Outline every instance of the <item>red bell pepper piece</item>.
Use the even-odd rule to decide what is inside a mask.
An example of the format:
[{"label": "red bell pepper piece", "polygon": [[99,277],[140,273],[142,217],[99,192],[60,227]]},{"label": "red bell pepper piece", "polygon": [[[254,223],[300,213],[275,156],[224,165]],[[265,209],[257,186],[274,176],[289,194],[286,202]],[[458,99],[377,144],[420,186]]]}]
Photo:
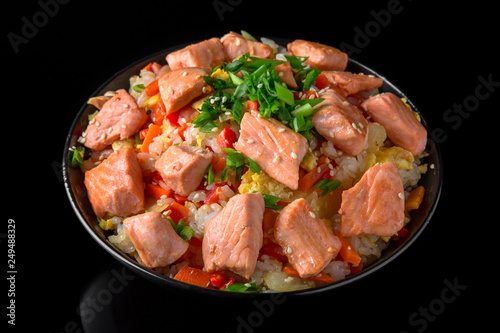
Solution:
[{"label": "red bell pepper piece", "polygon": [[218,134],[217,139],[217,144],[222,148],[234,148],[233,144],[235,143],[237,139],[236,134],[234,131],[227,127],[223,127],[225,128]]}]

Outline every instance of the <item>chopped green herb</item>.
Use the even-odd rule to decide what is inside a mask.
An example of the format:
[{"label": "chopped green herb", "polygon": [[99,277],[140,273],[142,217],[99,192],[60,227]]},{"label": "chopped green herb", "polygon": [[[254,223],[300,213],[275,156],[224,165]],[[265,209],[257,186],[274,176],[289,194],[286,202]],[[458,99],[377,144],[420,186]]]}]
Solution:
[{"label": "chopped green herb", "polygon": [[259,165],[249,157],[247,159],[247,165],[249,169],[260,175],[260,172],[261,170]]},{"label": "chopped green herb", "polygon": [[194,230],[189,226],[185,226],[179,234],[179,235],[183,240],[188,241],[189,241],[194,234]]},{"label": "chopped green herb", "polygon": [[82,166],[84,161],[84,159],[83,161],[85,151],[85,147],[81,146],[81,147],[74,148],[71,160],[71,163],[74,165]]},{"label": "chopped green herb", "polygon": [[254,282],[250,282],[252,283],[233,283],[223,290],[226,291],[237,292],[244,293],[258,293],[262,292],[262,289]]},{"label": "chopped green herb", "polygon": [[275,209],[276,210],[284,208],[282,206],[277,204],[281,199],[281,198],[270,195],[264,194],[262,194],[265,204],[265,208]]},{"label": "chopped green herb", "polygon": [[207,185],[209,185],[213,183],[214,181],[215,175],[214,175],[212,163],[210,163],[208,167],[207,178]]},{"label": "chopped green herb", "polygon": [[145,85],[143,84],[136,84],[138,85],[134,85],[133,88],[133,89],[135,92],[142,93],[142,92],[145,88]]},{"label": "chopped green herb", "polygon": [[342,184],[339,180],[335,179],[333,179],[329,180],[324,178],[314,185],[314,186],[323,190],[321,197],[322,197],[335,190],[336,189]]}]

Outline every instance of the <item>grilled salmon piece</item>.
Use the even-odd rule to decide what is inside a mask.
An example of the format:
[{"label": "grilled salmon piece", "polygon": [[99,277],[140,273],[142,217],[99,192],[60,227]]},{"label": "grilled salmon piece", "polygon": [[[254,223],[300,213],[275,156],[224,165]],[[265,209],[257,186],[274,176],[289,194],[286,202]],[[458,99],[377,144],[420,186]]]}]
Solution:
[{"label": "grilled salmon piece", "polygon": [[227,62],[231,62],[249,51],[250,56],[253,56],[261,58],[268,58],[272,55],[273,50],[269,45],[244,38],[243,36],[235,32],[231,32],[225,35],[220,39],[222,43]]},{"label": "grilled salmon piece", "polygon": [[405,201],[403,185],[398,170],[397,164],[391,161],[381,164],[377,164],[367,170],[357,184],[353,187],[343,192],[342,197],[342,203],[339,212],[342,216],[341,227],[341,232],[342,236],[352,236],[362,234],[368,234],[388,237],[393,235],[403,227],[404,217],[404,205]]},{"label": "grilled salmon piece", "polygon": [[423,125],[418,120],[413,113],[399,97],[391,93],[382,93],[371,97],[362,103],[362,106],[373,119],[385,127],[389,139],[396,145],[411,152],[415,156],[423,152],[427,142],[427,132]]},{"label": "grilled salmon piece", "polygon": [[354,156],[360,153],[363,149],[366,143],[368,136],[368,123],[361,111],[332,89],[329,89],[319,94],[319,98],[325,98],[325,100],[314,107],[315,113],[311,120],[317,131],[329,141],[347,153]]},{"label": "grilled salmon piece", "polygon": [[294,77],[294,74],[291,68],[290,62],[286,62],[275,66],[275,70],[278,75],[281,76],[281,80],[286,84],[288,88],[293,89],[298,87],[298,86]]},{"label": "grilled salmon piece", "polygon": [[158,83],[161,97],[164,103],[166,112],[168,114],[175,112],[190,103],[194,99],[202,95],[205,84],[203,77],[209,75],[208,71],[206,69],[197,67],[188,67],[176,69],[164,74],[158,79]]},{"label": "grilled salmon piece", "polygon": [[219,65],[224,61],[225,55],[220,38],[215,37],[195,44],[187,46],[180,50],[171,53],[167,55],[166,59],[171,70],[188,67],[195,67],[206,68],[210,70]]},{"label": "grilled salmon piece", "polygon": [[103,104],[101,110],[96,114],[94,118],[89,124],[85,132],[85,140],[84,145],[87,147],[97,151],[102,150],[116,140],[128,138],[136,133],[143,126],[147,119],[147,113],[140,109],[135,100],[125,89],[119,89],[114,96]]},{"label": "grilled salmon piece", "polygon": [[142,176],[142,172],[134,150],[127,147],[119,150],[111,155],[96,167],[86,172],[84,183],[87,189],[90,202],[97,217],[102,218],[106,212],[119,216],[126,216],[140,212],[144,209],[144,192],[145,188]]},{"label": "grilled salmon piece", "polygon": [[168,219],[158,212],[150,212],[130,217],[123,220],[123,225],[127,233],[138,253],[141,259],[147,267],[152,268],[167,266],[179,259],[188,249],[189,243],[183,240],[176,232]]},{"label": "grilled salmon piece", "polygon": [[379,78],[369,75],[359,74],[343,71],[323,71],[322,73],[325,75],[329,82],[329,86],[332,88],[344,98],[350,95],[365,91],[372,91],[378,88],[383,85],[383,80]]},{"label": "grilled salmon piece", "polygon": [[348,58],[347,54],[333,47],[319,43],[298,39],[287,45],[288,52],[294,56],[310,57],[304,62],[311,68],[317,67],[320,71],[326,70],[331,70],[344,71],[348,62]]},{"label": "grilled salmon piece", "polygon": [[302,278],[311,277],[321,272],[326,266],[337,254],[341,247],[341,243],[338,238],[328,231],[325,225],[315,214],[305,199],[301,198],[292,202],[282,209],[274,225],[274,236],[277,242],[282,248],[290,263],[297,271]]},{"label": "grilled salmon piece", "polygon": [[257,163],[266,174],[294,190],[298,189],[299,173],[299,166],[307,151],[308,147],[307,139],[302,136],[275,119],[264,119],[259,116],[258,112],[246,112],[242,118],[240,130],[240,137],[234,148],[247,157],[249,157]]},{"label": "grilled salmon piece", "polygon": [[263,231],[262,224],[265,207],[264,200],[260,193],[247,193],[233,196],[221,212],[206,223],[202,247],[205,270],[211,272],[222,270],[229,270],[248,279],[254,272],[259,251],[263,243]]},{"label": "grilled salmon piece", "polygon": [[180,145],[178,146],[172,146],[167,149],[155,163],[155,168],[161,176],[165,183],[175,192],[183,196],[187,196],[198,187],[202,180],[208,166],[212,162],[213,153],[200,147],[188,145]]}]

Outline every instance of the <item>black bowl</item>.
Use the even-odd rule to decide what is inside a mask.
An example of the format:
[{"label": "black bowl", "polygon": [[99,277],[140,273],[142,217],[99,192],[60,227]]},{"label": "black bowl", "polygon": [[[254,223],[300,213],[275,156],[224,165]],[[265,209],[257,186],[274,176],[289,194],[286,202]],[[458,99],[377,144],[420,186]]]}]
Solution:
[{"label": "black bowl", "polygon": [[[142,276],[162,286],[181,292],[190,292],[220,297],[262,297],[269,294],[247,294],[226,292],[204,288],[180,282],[155,272],[142,266],[112,245],[107,239],[107,234],[100,228],[88,198],[84,182],[84,176],[79,167],[72,167],[70,162],[72,154],[68,148],[76,145],[76,141],[87,124],[87,116],[96,110],[94,106],[85,103],[78,112],[68,134],[65,144],[62,163],[64,184],[71,204],[76,214],[83,226],[93,239],[117,260]],[[434,143],[429,134],[426,150],[430,155],[423,161],[432,167],[422,178],[419,183],[425,187],[425,194],[424,199],[418,210],[411,212],[412,220],[406,227],[409,231],[409,235],[395,242],[391,242],[389,247],[383,251],[381,257],[362,270],[360,273],[330,284],[305,290],[286,292],[286,295],[310,295],[341,287],[367,277],[372,273],[384,267],[409,247],[418,237],[430,221],[439,199],[442,182],[442,165],[439,147]],[[185,44],[169,48],[138,61],[112,76],[108,81],[101,85],[90,97],[103,95],[107,91],[123,88],[128,89],[130,76],[138,74],[140,70],[150,62],[155,61],[161,64],[165,63],[165,56],[169,53],[182,48],[189,44]],[[400,97],[405,97],[414,111],[419,110],[405,94],[383,76],[355,60],[350,59],[346,70],[356,73],[371,74],[384,80],[383,86],[379,90],[383,92],[391,92]],[[424,117],[421,113],[422,123],[427,129],[428,134],[432,132]],[[290,40],[274,38],[279,45],[286,45]]]}]

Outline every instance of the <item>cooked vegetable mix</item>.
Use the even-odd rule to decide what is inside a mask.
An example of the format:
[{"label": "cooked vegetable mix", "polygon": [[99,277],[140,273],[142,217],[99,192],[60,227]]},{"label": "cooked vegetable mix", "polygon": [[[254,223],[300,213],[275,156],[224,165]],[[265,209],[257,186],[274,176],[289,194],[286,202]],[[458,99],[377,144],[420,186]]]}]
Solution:
[{"label": "cooked vegetable mix", "polygon": [[427,133],[417,113],[399,96],[378,90],[384,82],[381,78],[346,71],[347,55],[333,47],[300,39],[281,47],[265,37],[259,41],[246,32],[231,32],[220,38],[215,37],[167,54],[165,63],[151,62],[130,79],[130,86],[91,98],[88,103],[96,108],[70,156],[71,165],[85,172],[85,187],[100,227],[108,233],[108,241],[145,267],[184,283],[228,292],[251,293],[301,290],[335,282],[360,272],[378,258],[390,242],[411,235],[406,225],[411,222],[411,211],[418,210],[426,191],[418,182],[428,168],[424,162]]}]

